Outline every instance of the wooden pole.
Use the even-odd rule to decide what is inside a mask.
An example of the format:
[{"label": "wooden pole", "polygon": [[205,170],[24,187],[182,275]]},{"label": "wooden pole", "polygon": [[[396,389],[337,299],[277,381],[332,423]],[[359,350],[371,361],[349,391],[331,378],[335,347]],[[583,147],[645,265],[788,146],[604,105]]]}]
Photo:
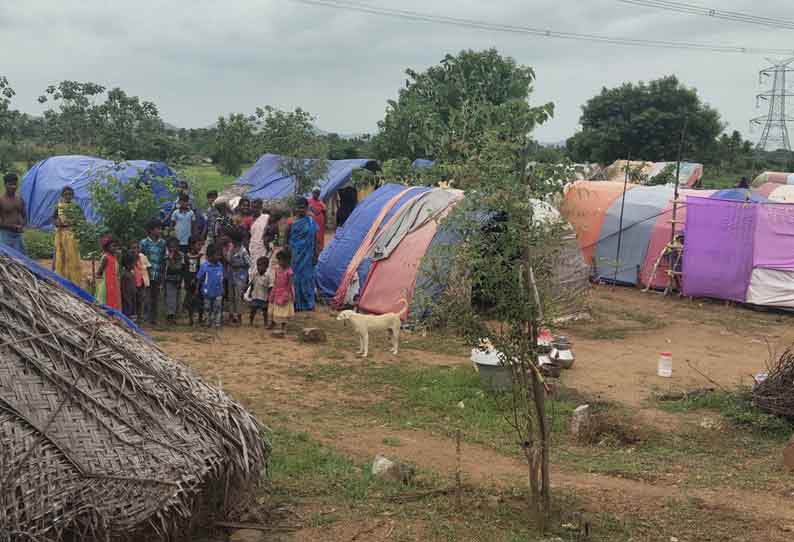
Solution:
[{"label": "wooden pole", "polygon": [[620,264],[620,256],[622,240],[623,219],[624,217],[625,199],[629,175],[629,171],[631,160],[631,155],[629,152],[625,169],[624,184],[621,199],[621,203],[619,219],[618,237],[615,261],[615,267],[614,271],[613,284],[617,282]]},{"label": "wooden pole", "polygon": [[684,145],[688,124],[688,116],[685,115],[683,127],[679,144],[676,171],[676,175],[674,185],[674,196],[672,209],[671,230],[671,244],[675,241],[676,233],[676,224],[680,179],[680,170]]}]

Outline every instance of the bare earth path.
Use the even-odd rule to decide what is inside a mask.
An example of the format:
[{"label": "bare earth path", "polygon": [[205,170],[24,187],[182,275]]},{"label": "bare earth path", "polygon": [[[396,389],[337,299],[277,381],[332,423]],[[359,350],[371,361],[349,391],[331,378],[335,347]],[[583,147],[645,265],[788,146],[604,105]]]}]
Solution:
[{"label": "bare earth path", "polygon": [[[319,442],[364,462],[378,453],[392,452],[402,459],[451,480],[457,463],[453,440],[425,431],[386,428],[365,410],[380,399],[366,390],[355,391],[320,378],[307,380],[304,373],[321,368],[332,359],[352,364],[359,363],[347,352],[325,345],[305,345],[292,339],[276,340],[260,331],[243,329],[224,329],[218,338],[200,331],[154,332],[155,338],[168,353],[192,366],[211,382],[220,384],[263,419],[294,431],[305,432]],[[766,341],[779,344],[794,336],[786,316],[762,314],[718,305],[675,302],[625,289],[599,289],[594,302],[619,307],[629,321],[640,311],[655,318],[648,326],[658,325],[658,320],[670,319],[664,327],[631,333],[628,337],[605,340],[592,337],[592,328],[600,322],[574,326],[569,332],[575,343],[577,366],[565,375],[568,386],[638,408],[658,389],[701,387],[708,384],[700,374],[686,365],[687,360],[722,385],[731,385],[762,369],[767,355]],[[581,497],[593,514],[605,509],[618,513],[654,510],[663,500],[697,501],[707,515],[745,521],[752,530],[733,533],[732,540],[791,540],[794,535],[784,530],[794,524],[794,496],[724,487],[703,488],[681,487],[667,481],[651,483],[602,474],[589,474],[567,470],[564,466],[555,466],[552,483]],[[482,445],[463,443],[462,470],[468,482],[483,487],[505,487],[523,484],[525,469],[519,461]],[[377,363],[399,363],[405,359],[430,365],[469,364],[465,355],[456,356],[405,349],[399,361],[379,351],[374,355]],[[673,350],[676,363],[673,381],[661,383],[654,375],[656,358],[660,350]],[[644,407],[638,416],[662,427],[675,427],[680,417]],[[353,406],[363,413],[353,419],[335,410]],[[400,447],[390,450],[384,446],[384,439],[399,439]],[[664,534],[686,540],[675,532]]]}]

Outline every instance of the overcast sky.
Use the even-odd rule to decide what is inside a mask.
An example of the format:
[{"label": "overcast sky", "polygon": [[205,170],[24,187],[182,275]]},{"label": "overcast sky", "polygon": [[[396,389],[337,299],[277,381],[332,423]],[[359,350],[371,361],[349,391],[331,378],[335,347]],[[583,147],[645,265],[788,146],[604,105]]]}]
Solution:
[{"label": "overcast sky", "polygon": [[[675,74],[721,112],[730,129],[748,132],[748,119],[763,113],[755,108],[755,94],[759,91],[757,71],[768,63],[762,56],[637,48],[507,34],[401,20],[302,4],[289,0],[139,0],[133,1],[69,0],[0,0],[0,74],[5,74],[17,91],[14,107],[33,114],[42,111],[35,99],[47,85],[67,78],[118,87],[156,103],[165,121],[185,128],[211,125],[221,113],[252,112],[256,106],[269,104],[286,110],[299,106],[317,115],[320,129],[345,133],[371,132],[404,81],[405,67],[421,70],[462,49],[494,48],[537,70],[533,103],[555,102],[556,117],[534,134],[542,141],[555,142],[570,136],[577,128],[581,105],[605,86]],[[632,6],[613,0],[360,0],[366,3],[491,22],[626,37],[687,41],[768,48],[794,47],[794,32]],[[794,19],[791,0],[698,0],[704,5],[768,16]]]}]

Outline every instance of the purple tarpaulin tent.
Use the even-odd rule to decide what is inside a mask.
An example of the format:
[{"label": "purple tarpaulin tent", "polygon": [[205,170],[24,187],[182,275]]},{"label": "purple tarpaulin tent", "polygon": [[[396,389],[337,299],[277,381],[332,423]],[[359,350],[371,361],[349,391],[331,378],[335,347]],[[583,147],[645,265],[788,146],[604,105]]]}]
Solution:
[{"label": "purple tarpaulin tent", "polygon": [[684,276],[684,294],[688,296],[710,297],[744,302],[753,266],[753,251],[756,216],[758,205],[726,200],[691,197],[687,197],[687,208],[683,264]]},{"label": "purple tarpaulin tent", "polygon": [[758,207],[754,241],[754,267],[789,271],[794,270],[794,205],[788,204],[766,204]]}]

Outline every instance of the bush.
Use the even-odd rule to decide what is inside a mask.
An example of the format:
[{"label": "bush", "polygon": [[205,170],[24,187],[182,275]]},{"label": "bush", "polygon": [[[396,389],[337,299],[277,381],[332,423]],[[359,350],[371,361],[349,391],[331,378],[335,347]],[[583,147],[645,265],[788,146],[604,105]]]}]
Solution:
[{"label": "bush", "polygon": [[27,254],[31,259],[49,259],[53,258],[54,252],[54,247],[52,234],[36,230],[26,230],[24,236],[24,241]]},{"label": "bush", "polygon": [[668,410],[681,411],[706,409],[718,411],[732,425],[774,437],[788,438],[794,430],[794,425],[784,418],[763,412],[753,403],[752,390],[748,387],[739,387],[729,391],[717,391],[699,394],[681,400],[662,403]]}]

